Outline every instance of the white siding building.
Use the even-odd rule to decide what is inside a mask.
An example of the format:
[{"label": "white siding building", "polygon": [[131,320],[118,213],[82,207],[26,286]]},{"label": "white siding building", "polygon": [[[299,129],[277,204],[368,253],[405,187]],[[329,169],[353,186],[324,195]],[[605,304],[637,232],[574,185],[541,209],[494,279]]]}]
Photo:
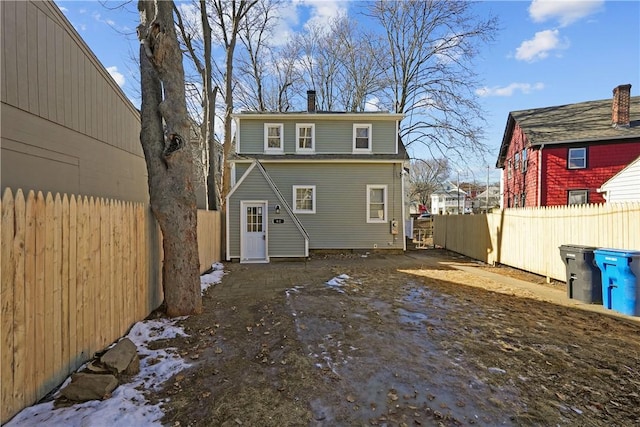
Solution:
[{"label": "white siding building", "polygon": [[640,157],[638,157],[626,167],[603,184],[597,191],[603,193],[603,195],[607,203],[618,203],[635,201],[640,203]]}]

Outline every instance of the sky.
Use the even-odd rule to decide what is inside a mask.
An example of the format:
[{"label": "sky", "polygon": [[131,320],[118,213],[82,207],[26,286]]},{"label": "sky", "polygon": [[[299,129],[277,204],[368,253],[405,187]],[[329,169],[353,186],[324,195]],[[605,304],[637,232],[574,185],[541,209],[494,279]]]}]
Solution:
[{"label": "sky", "polygon": [[[512,111],[612,98],[612,89],[621,84],[632,84],[631,96],[640,95],[640,2],[636,0],[619,1],[591,0],[524,0],[520,1],[480,1],[475,7],[479,16],[497,15],[501,28],[494,42],[482,49],[475,65],[482,85],[475,90],[486,113],[485,143],[491,148],[489,156],[458,167],[461,181],[486,181],[488,165],[492,182],[500,178],[495,166],[508,115]],[[139,18],[133,0],[121,9],[122,1],[55,1],[85,41],[135,105],[139,105],[137,69],[133,59],[138,54],[138,43],[135,33]],[[362,4],[352,0],[293,0],[281,13],[277,43],[284,43],[290,35],[310,21],[322,23],[341,12],[353,13]]]},{"label": "sky", "polygon": [[[140,372],[128,383],[119,385],[113,392],[110,398],[101,401],[95,400],[77,404],[64,408],[53,409],[53,401],[37,404],[26,408],[3,426],[8,427],[56,426],[79,427],[145,426],[162,426],[160,421],[164,414],[161,409],[161,403],[153,405],[146,400],[142,390],[159,390],[162,384],[176,374],[190,366],[178,353],[169,348],[151,350],[148,345],[155,341],[186,335],[183,329],[175,324],[182,318],[170,319],[161,318],[136,322],[126,336],[136,345],[140,359]],[[201,276],[201,288],[203,293],[210,286],[220,283],[224,274],[223,265],[215,262],[212,266],[213,271]],[[69,377],[63,385],[64,388],[70,381]]]}]

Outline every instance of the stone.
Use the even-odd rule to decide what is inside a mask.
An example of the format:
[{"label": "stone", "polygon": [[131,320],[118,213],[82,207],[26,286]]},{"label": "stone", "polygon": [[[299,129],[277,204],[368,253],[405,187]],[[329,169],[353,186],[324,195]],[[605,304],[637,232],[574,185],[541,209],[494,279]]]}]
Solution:
[{"label": "stone", "polygon": [[61,391],[61,396],[76,402],[83,402],[91,400],[101,400],[108,397],[113,390],[118,386],[118,381],[115,376],[106,374],[97,374],[77,373],[72,375],[71,383]]},{"label": "stone", "polygon": [[129,338],[123,338],[112,348],[108,350],[105,354],[101,356],[100,361],[109,371],[118,374],[124,372],[137,354],[137,349],[134,343]]},{"label": "stone", "polygon": [[123,373],[124,375],[131,376],[138,374],[140,371],[140,359],[138,355],[136,354],[127,367]]}]

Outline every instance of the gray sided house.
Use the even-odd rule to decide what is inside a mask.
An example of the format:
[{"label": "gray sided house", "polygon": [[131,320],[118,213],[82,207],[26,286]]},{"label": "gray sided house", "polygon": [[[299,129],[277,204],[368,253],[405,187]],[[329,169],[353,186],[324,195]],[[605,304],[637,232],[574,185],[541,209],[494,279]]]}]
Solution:
[{"label": "gray sided house", "polygon": [[[349,113],[317,112],[311,107],[308,112],[288,113],[262,113],[246,112],[235,115],[237,130],[236,155],[231,159],[232,188],[227,198],[227,260],[237,259],[241,262],[268,262],[272,258],[307,257],[312,250],[405,250],[402,226],[405,213],[403,175],[406,152],[398,137],[398,127],[403,115],[386,113]],[[315,105],[314,93],[310,93],[309,106]]]}]

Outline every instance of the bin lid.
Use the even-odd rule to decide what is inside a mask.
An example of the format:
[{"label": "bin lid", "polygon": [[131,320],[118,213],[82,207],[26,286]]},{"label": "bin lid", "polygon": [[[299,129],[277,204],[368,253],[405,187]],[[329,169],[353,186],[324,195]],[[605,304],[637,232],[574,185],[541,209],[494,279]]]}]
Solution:
[{"label": "bin lid", "polygon": [[598,247],[579,245],[570,244],[560,245],[559,249],[564,251],[581,252],[591,252],[599,248],[596,248]]},{"label": "bin lid", "polygon": [[640,257],[640,251],[636,250],[617,249],[609,248],[601,248],[594,251],[595,255],[610,256],[614,256],[630,258],[633,257]]}]

